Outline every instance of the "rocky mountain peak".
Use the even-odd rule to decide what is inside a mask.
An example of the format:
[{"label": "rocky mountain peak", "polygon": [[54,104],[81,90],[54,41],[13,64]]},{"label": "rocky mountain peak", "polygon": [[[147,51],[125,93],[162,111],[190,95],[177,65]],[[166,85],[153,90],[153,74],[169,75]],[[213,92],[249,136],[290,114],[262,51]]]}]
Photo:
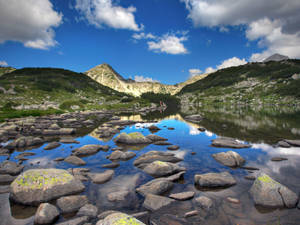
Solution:
[{"label": "rocky mountain peak", "polygon": [[265,62],[276,61],[280,61],[287,60],[290,58],[287,56],[281,55],[277,53],[275,54],[274,54],[263,61]]}]

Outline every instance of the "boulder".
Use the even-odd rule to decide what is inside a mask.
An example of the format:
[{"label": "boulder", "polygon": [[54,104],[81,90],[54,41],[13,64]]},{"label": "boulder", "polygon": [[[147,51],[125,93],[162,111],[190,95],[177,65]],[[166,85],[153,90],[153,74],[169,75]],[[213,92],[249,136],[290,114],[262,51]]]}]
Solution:
[{"label": "boulder", "polygon": [[63,160],[66,162],[74,165],[80,166],[83,165],[86,165],[86,162],[80,158],[76,156],[69,156]]},{"label": "boulder", "polygon": [[135,133],[125,134],[127,133],[122,133],[115,138],[114,141],[117,143],[125,144],[129,145],[144,144],[148,144],[152,143],[152,141],[144,136],[143,134],[138,132],[133,132]]},{"label": "boulder", "polygon": [[5,161],[0,164],[0,174],[1,174],[18,175],[24,168],[24,166],[20,165],[19,165],[15,162],[9,161]]},{"label": "boulder", "polygon": [[100,184],[104,183],[108,181],[113,177],[114,173],[114,171],[112,170],[106,170],[105,172],[101,173],[89,173],[88,175],[91,179],[93,182],[94,183]]},{"label": "boulder", "polygon": [[56,148],[60,146],[61,144],[58,142],[53,142],[51,143],[50,143],[44,147],[44,150],[51,150]]},{"label": "boulder", "polygon": [[91,218],[95,218],[97,217],[98,209],[97,207],[91,204],[87,204],[85,205],[79,209],[79,212],[78,210],[77,216],[87,216]]},{"label": "boulder", "polygon": [[190,199],[194,197],[195,193],[196,192],[191,191],[187,192],[175,193],[168,196],[173,199],[182,201]]},{"label": "boulder", "polygon": [[56,199],[62,196],[78,193],[84,191],[85,187],[82,183],[69,173],[65,170],[59,169],[34,169],[26,171],[17,177],[11,185],[10,198],[16,202],[26,205],[38,205],[39,203],[46,202]]},{"label": "boulder", "polygon": [[92,155],[97,153],[101,150],[107,151],[109,148],[109,146],[97,145],[92,144],[90,145],[86,145],[79,148],[77,148],[73,150],[72,149],[73,155],[81,157],[84,156]]},{"label": "boulder", "polygon": [[223,172],[219,173],[210,173],[195,175],[194,178],[195,184],[199,186],[200,187],[212,188],[223,187],[228,187],[236,184],[236,181],[230,173],[226,172]]},{"label": "boulder", "polygon": [[229,151],[227,152],[223,152],[215,154],[212,155],[215,160],[226,166],[233,167],[238,167],[244,164],[245,163],[245,159],[243,158],[237,153],[233,151]]},{"label": "boulder", "polygon": [[234,139],[230,138],[221,137],[221,138],[214,139],[212,142],[212,146],[216,147],[229,148],[249,148],[252,146],[248,144],[245,144],[241,143]]},{"label": "boulder", "polygon": [[185,168],[169,162],[158,161],[154,161],[146,166],[143,170],[145,172],[150,175],[154,177],[160,177],[174,174],[186,170]]},{"label": "boulder", "polygon": [[149,181],[145,184],[142,185],[135,190],[141,195],[146,196],[147,194],[151,194],[160,195],[172,189],[173,185],[173,182],[165,178],[160,178]]},{"label": "boulder", "polygon": [[20,137],[6,145],[6,148],[11,150],[12,149],[19,148],[23,148],[28,147],[35,146],[43,144],[44,140],[40,138],[36,137],[32,137],[30,136],[26,137],[22,136],[24,137]]},{"label": "boulder", "polygon": [[180,147],[176,145],[170,145],[172,146],[168,146],[167,149],[173,151],[178,150]]},{"label": "boulder", "polygon": [[113,213],[109,215],[102,220],[98,221],[96,225],[117,225],[121,224],[128,225],[145,225],[145,224],[133,217],[129,215],[122,213],[116,212],[118,213]]},{"label": "boulder", "polygon": [[79,144],[80,142],[72,138],[63,138],[59,140],[61,141],[59,142],[66,144],[73,144],[71,143]]},{"label": "boulder", "polygon": [[283,207],[292,208],[296,207],[297,201],[298,203],[298,198],[297,194],[296,194],[290,190],[285,186],[279,183],[271,178],[266,174],[262,173],[260,173],[257,177],[252,186],[250,190],[250,193],[256,205],[258,205],[266,207]]},{"label": "boulder", "polygon": [[150,125],[152,126],[146,127],[151,131],[155,131],[162,130],[160,128],[154,125]]},{"label": "boulder", "polygon": [[287,143],[287,142],[283,140],[284,141],[279,141],[278,144],[279,147],[287,148],[291,147],[291,145]]},{"label": "boulder", "polygon": [[177,162],[182,161],[182,159],[177,157],[176,157],[174,153],[166,152],[154,151],[150,151],[146,153],[137,158],[134,162],[134,165],[138,167],[141,165],[143,165],[151,163],[158,160],[160,161],[176,163]]},{"label": "boulder", "polygon": [[163,141],[167,141],[168,139],[158,136],[159,135],[149,134],[151,135],[147,135],[146,138],[150,139],[152,142]]},{"label": "boulder", "polygon": [[136,156],[137,155],[133,152],[124,152],[117,150],[113,152],[108,156],[108,159],[113,160],[123,160],[125,161],[130,159]]},{"label": "boulder", "polygon": [[72,195],[70,196],[62,197],[57,200],[56,203],[56,204],[62,212],[63,213],[69,213],[77,211],[82,207],[88,203],[88,200],[86,196],[76,195]]},{"label": "boulder", "polygon": [[55,206],[48,203],[44,203],[40,204],[36,212],[34,219],[34,223],[37,224],[51,224],[58,218],[60,214],[58,210]]},{"label": "boulder", "polygon": [[143,204],[143,206],[147,209],[151,211],[155,211],[167,206],[175,202],[175,200],[165,197],[151,194],[147,194]]}]

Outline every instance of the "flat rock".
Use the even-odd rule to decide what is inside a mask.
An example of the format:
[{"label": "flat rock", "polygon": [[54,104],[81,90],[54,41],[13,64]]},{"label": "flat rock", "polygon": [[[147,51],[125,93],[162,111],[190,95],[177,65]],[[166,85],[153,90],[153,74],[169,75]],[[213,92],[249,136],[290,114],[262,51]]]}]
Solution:
[{"label": "flat rock", "polygon": [[141,195],[146,196],[147,194],[151,194],[160,195],[172,189],[173,185],[173,182],[165,178],[160,178],[149,181],[145,184],[142,185],[135,190]]},{"label": "flat rock", "polygon": [[174,151],[179,149],[180,147],[176,145],[170,145],[172,146],[168,146],[167,149],[170,150]]},{"label": "flat rock", "polygon": [[292,146],[285,141],[279,141],[278,144],[279,147],[288,148]]},{"label": "flat rock", "polygon": [[161,208],[169,205],[175,201],[175,200],[165,197],[151,194],[147,194],[144,202],[143,205],[145,208],[151,211],[155,211],[160,209]]},{"label": "flat rock", "polygon": [[284,140],[284,141],[293,146],[300,147],[300,140]]},{"label": "flat rock", "polygon": [[212,146],[216,147],[229,148],[249,148],[252,146],[248,144],[244,144],[239,142],[234,139],[230,138],[221,137],[221,138],[214,139],[212,142]]},{"label": "flat rock", "polygon": [[207,210],[207,211],[211,209],[213,205],[213,201],[209,198],[205,196],[199,196],[201,197],[197,197],[195,200],[196,204],[200,206],[203,209]]},{"label": "flat rock", "polygon": [[77,211],[82,207],[88,203],[88,200],[86,196],[76,195],[72,195],[70,196],[62,197],[58,199],[57,198],[56,204],[62,212],[63,213],[69,213]]},{"label": "flat rock", "polygon": [[292,208],[296,207],[296,205],[298,201],[298,195],[293,192],[285,186],[279,183],[271,178],[266,174],[262,173],[260,173],[253,184],[250,190],[250,193],[256,205],[258,205],[266,207],[283,207]]},{"label": "flat rock", "polygon": [[171,143],[164,141],[158,141],[152,144],[156,145],[160,145],[162,146],[169,145],[173,145]]},{"label": "flat rock", "polygon": [[237,198],[227,197],[226,200],[231,203],[236,204],[240,204],[240,200],[236,199]]},{"label": "flat rock", "polygon": [[152,142],[163,141],[167,141],[168,139],[158,136],[159,135],[149,134],[151,135],[147,135],[146,138],[150,139]]},{"label": "flat rock", "polygon": [[97,153],[101,150],[107,151],[109,148],[109,146],[97,145],[92,144],[90,145],[86,145],[79,148],[77,148],[73,150],[72,149],[73,155],[74,155],[79,157],[92,155]]},{"label": "flat rock", "polygon": [[170,195],[169,196],[169,197],[176,200],[180,200],[182,201],[190,199],[194,197],[195,193],[196,192],[190,191],[188,192],[175,193]]},{"label": "flat rock", "polygon": [[139,167],[139,165],[152,163],[153,162],[158,160],[160,161],[176,163],[177,162],[182,161],[182,159],[177,157],[176,157],[174,153],[166,152],[154,151],[150,151],[146,153],[137,158],[134,162],[134,165]]},{"label": "flat rock", "polygon": [[58,142],[51,142],[53,143],[49,143],[46,147],[45,145],[44,150],[51,150],[56,148],[60,146],[61,144]]},{"label": "flat rock", "polygon": [[101,165],[102,168],[116,168],[120,166],[120,163],[116,162],[111,162],[113,163],[105,164]]},{"label": "flat rock", "polygon": [[44,203],[40,204],[36,212],[34,219],[34,223],[37,224],[51,224],[58,218],[60,214],[58,210],[55,206],[48,203]]},{"label": "flat rock", "polygon": [[128,190],[118,190],[120,191],[108,193],[107,196],[108,201],[115,202],[126,201],[130,201],[131,196],[131,192]]},{"label": "flat rock", "polygon": [[61,143],[70,144],[72,143],[79,144],[80,142],[72,138],[64,138],[60,139],[60,141]]},{"label": "flat rock", "polygon": [[143,134],[138,132],[133,132],[135,133],[128,133],[130,134],[122,133],[115,138],[114,140],[116,143],[120,143],[129,145],[144,144],[148,144],[152,143],[152,141],[144,136]]},{"label": "flat rock", "polygon": [[19,165],[15,162],[9,161],[5,161],[0,164],[0,174],[19,175],[17,174],[21,173],[24,168],[24,166],[20,165]]},{"label": "flat rock", "polygon": [[53,160],[59,162],[60,161],[64,161],[65,158],[61,157],[58,157]]},{"label": "flat rock", "polygon": [[108,181],[113,177],[114,173],[114,171],[112,170],[106,170],[105,172],[101,173],[89,173],[88,175],[91,179],[93,182],[94,183],[100,184],[104,183]]},{"label": "flat rock", "polygon": [[56,199],[62,196],[78,193],[82,192],[85,188],[83,184],[73,176],[65,170],[57,169],[31,169],[33,170],[28,170],[23,173],[16,178],[11,185],[10,198],[16,202],[26,205],[38,205],[39,203],[46,202]]},{"label": "flat rock", "polygon": [[69,156],[63,160],[66,162],[74,165],[80,166],[81,165],[86,165],[86,162],[80,158],[76,156]]},{"label": "flat rock", "polygon": [[236,181],[230,173],[226,172],[223,172],[219,173],[210,173],[195,175],[194,180],[195,180],[195,184],[201,187],[213,188],[222,187],[228,187],[236,184]]},{"label": "flat rock", "polygon": [[145,172],[150,175],[154,177],[160,177],[174,174],[186,170],[184,167],[181,167],[176,164],[168,162],[158,161],[154,161],[146,166],[143,170]]},{"label": "flat rock", "polygon": [[275,157],[271,158],[271,161],[275,161],[276,162],[288,160],[287,158],[281,157]]},{"label": "flat rock", "polygon": [[213,154],[212,157],[217,161],[226,166],[233,167],[238,167],[244,164],[245,163],[245,159],[243,158],[237,153],[233,151],[227,151],[229,152],[224,152]]},{"label": "flat rock", "polygon": [[117,212],[118,213],[113,213],[107,216],[102,220],[98,221],[96,225],[117,225],[121,224],[128,225],[146,225],[137,219],[129,215],[123,213]]}]

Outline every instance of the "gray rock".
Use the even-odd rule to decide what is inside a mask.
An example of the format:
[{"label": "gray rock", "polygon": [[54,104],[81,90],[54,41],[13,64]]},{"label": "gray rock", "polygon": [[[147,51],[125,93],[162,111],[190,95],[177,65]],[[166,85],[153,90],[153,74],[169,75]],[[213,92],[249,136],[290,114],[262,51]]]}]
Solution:
[{"label": "gray rock", "polygon": [[236,199],[237,198],[227,197],[226,200],[231,203],[236,204],[240,204],[240,200]]},{"label": "gray rock", "polygon": [[62,197],[58,199],[57,198],[56,204],[62,212],[63,213],[69,213],[77,211],[82,207],[88,203],[88,200],[86,196],[76,195],[72,195],[70,196]]},{"label": "gray rock", "polygon": [[185,218],[195,216],[199,214],[198,210],[192,210],[194,211],[190,211],[184,214],[184,216]]},{"label": "gray rock", "polygon": [[7,150],[8,149],[23,148],[28,147],[35,146],[43,144],[44,140],[42,139],[41,138],[28,136],[29,137],[20,137],[6,145]]},{"label": "gray rock", "polygon": [[201,121],[203,118],[201,115],[197,114],[198,115],[191,115],[184,117],[185,120],[193,122],[197,122],[196,123]]},{"label": "gray rock", "polygon": [[300,140],[284,140],[284,141],[293,146],[300,147]]},{"label": "gray rock", "polygon": [[147,135],[146,138],[150,139],[152,142],[163,141],[167,141],[168,139],[158,136],[159,135],[149,134],[151,135]]},{"label": "gray rock", "polygon": [[62,196],[78,193],[82,192],[85,188],[83,184],[73,176],[65,170],[57,169],[35,169],[31,170],[28,170],[23,173],[17,177],[11,185],[10,198],[16,202],[26,205],[38,205],[39,203],[46,202],[56,199]]},{"label": "gray rock", "polygon": [[61,144],[58,142],[51,142],[53,143],[49,143],[46,147],[45,145],[44,150],[51,150],[56,148],[60,146]]},{"label": "gray rock", "polygon": [[108,181],[113,177],[114,173],[114,171],[112,170],[106,170],[105,172],[101,173],[89,173],[88,175],[91,179],[93,182],[94,183],[100,184],[104,183]]},{"label": "gray rock", "polygon": [[130,159],[136,156],[137,155],[133,152],[124,152],[117,150],[113,152],[108,156],[108,159],[113,160],[121,160],[125,161]]},{"label": "gray rock", "polygon": [[257,178],[255,176],[251,175],[246,175],[244,178],[248,180],[255,180]]},{"label": "gray rock", "polygon": [[166,152],[154,151],[150,151],[146,153],[137,158],[134,162],[134,165],[138,167],[143,164],[148,164],[158,160],[159,161],[170,162],[175,163],[183,160],[182,159],[177,157],[176,157],[174,153]]},{"label": "gray rock", "polygon": [[34,222],[36,224],[51,224],[58,218],[60,214],[58,210],[55,206],[48,203],[44,203],[40,204],[37,210],[35,215]]},{"label": "gray rock", "polygon": [[298,201],[298,197],[295,193],[290,190],[285,186],[279,183],[271,178],[266,174],[262,173],[260,173],[253,184],[250,190],[250,193],[256,205],[260,205],[266,207],[283,207],[292,208],[296,207],[296,205]]},{"label": "gray rock", "polygon": [[85,205],[79,209],[78,214],[77,212],[77,216],[87,216],[93,218],[97,217],[98,210],[97,207],[91,204],[87,204]]},{"label": "gray rock", "polygon": [[174,151],[179,149],[180,147],[176,145],[172,145],[166,148],[169,150],[170,150]]},{"label": "gray rock", "polygon": [[118,213],[113,213],[107,216],[102,220],[98,221],[96,225],[115,225],[122,224],[127,225],[125,224],[132,225],[146,225],[137,219],[129,215],[122,213],[116,212]]},{"label": "gray rock", "polygon": [[72,143],[79,144],[80,142],[72,138],[64,138],[60,139],[60,141],[61,143],[70,144]]},{"label": "gray rock", "polygon": [[5,184],[13,182],[16,177],[14,176],[12,176],[8,174],[0,174],[0,184]]},{"label": "gray rock", "polygon": [[65,158],[61,157],[57,157],[59,158],[55,158],[54,161],[60,162],[58,161],[64,161]]},{"label": "gray rock", "polygon": [[245,159],[243,158],[237,153],[233,151],[229,151],[227,152],[223,152],[215,154],[212,155],[215,160],[226,166],[233,167],[238,167],[244,164],[245,163]]},{"label": "gray rock", "polygon": [[0,174],[19,175],[17,174],[21,173],[24,168],[25,167],[17,164],[17,163],[10,161],[5,161],[0,164]]},{"label": "gray rock", "polygon": [[116,168],[120,166],[120,163],[116,162],[111,162],[113,163],[105,164],[101,165],[102,168]]},{"label": "gray rock", "polygon": [[89,217],[87,216],[83,216],[81,217],[80,217],[66,221],[66,222],[58,223],[55,225],[84,225],[85,223],[89,221]]},{"label": "gray rock", "polygon": [[169,197],[176,200],[180,200],[182,201],[190,199],[194,197],[195,193],[196,192],[190,191],[188,192],[175,193],[170,195],[169,196]]},{"label": "gray rock", "polygon": [[157,145],[162,145],[160,146],[169,145],[173,145],[171,143],[164,141],[158,141],[152,144]]},{"label": "gray rock", "polygon": [[158,161],[154,161],[146,166],[143,170],[145,172],[150,175],[154,177],[160,177],[174,174],[186,170],[185,168],[169,162]]},{"label": "gray rock", "polygon": [[244,144],[243,144],[235,140],[236,139],[221,137],[223,138],[218,138],[212,141],[212,146],[216,147],[229,148],[250,148],[251,146],[252,145]]},{"label": "gray rock", "polygon": [[133,132],[135,133],[125,134],[127,133],[122,133],[115,138],[114,140],[116,143],[120,143],[129,145],[144,144],[148,144],[152,143],[152,141],[144,136],[144,135],[138,132]]},{"label": "gray rock", "polygon": [[167,206],[174,202],[175,200],[165,197],[151,194],[147,194],[144,202],[143,205],[145,208],[151,211],[155,211]]},{"label": "gray rock", "polygon": [[276,162],[288,160],[287,158],[281,157],[275,157],[271,158],[271,161],[275,161]]},{"label": "gray rock", "polygon": [[109,146],[96,145],[90,144],[92,145],[86,145],[76,149],[72,150],[73,154],[73,155],[81,157],[84,156],[92,155],[97,153],[101,150],[107,151],[109,148]]},{"label": "gray rock", "polygon": [[279,148],[280,147],[288,148],[292,146],[285,141],[279,141],[278,144]]},{"label": "gray rock", "polygon": [[10,186],[8,185],[0,185],[0,194],[9,193],[10,191]]},{"label": "gray rock", "polygon": [[212,208],[213,204],[213,201],[209,198],[205,196],[199,196],[201,197],[197,197],[195,200],[196,204],[200,206],[201,208],[206,210],[208,211]]},{"label": "gray rock", "polygon": [[146,194],[151,194],[160,195],[172,189],[174,183],[165,178],[159,178],[148,182],[147,183],[142,185],[136,189],[137,192],[144,196],[148,195]]},{"label": "gray rock", "polygon": [[75,133],[77,131],[73,128],[61,128],[59,129],[47,129],[43,130],[42,134],[45,135],[51,136],[60,135],[71,135]]},{"label": "gray rock", "polygon": [[236,181],[230,173],[226,172],[221,172],[223,173],[210,173],[195,175],[194,180],[195,180],[195,184],[201,187],[215,188],[218,187],[228,187],[236,184]]},{"label": "gray rock", "polygon": [[80,166],[81,165],[86,165],[86,162],[80,158],[76,156],[69,156],[63,160],[66,162],[74,165]]},{"label": "gray rock", "polygon": [[131,200],[130,199],[130,193],[131,195],[130,191],[126,190],[121,190],[116,192],[112,192],[108,194],[107,195],[107,199],[112,202],[125,201]]}]

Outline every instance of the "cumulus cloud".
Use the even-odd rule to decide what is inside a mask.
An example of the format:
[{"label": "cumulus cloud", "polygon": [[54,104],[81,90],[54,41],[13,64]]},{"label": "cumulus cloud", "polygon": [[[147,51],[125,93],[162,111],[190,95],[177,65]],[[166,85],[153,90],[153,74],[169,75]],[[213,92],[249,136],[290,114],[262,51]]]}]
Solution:
[{"label": "cumulus cloud", "polygon": [[179,0],[184,3],[189,13],[188,18],[192,20],[195,26],[214,27],[218,27],[222,31],[229,26],[246,25],[246,37],[251,41],[258,41],[259,47],[265,48],[266,50],[260,53],[253,54],[251,59],[260,61],[271,54],[278,53],[288,55],[289,57],[300,58],[300,53],[299,49],[300,43],[300,16],[299,12],[300,8],[300,0],[267,0],[263,1],[259,0],[241,0],[237,1],[229,0],[216,0],[212,1],[202,0]]},{"label": "cumulus cloud", "polygon": [[199,69],[189,69],[189,71],[190,77],[194,77],[193,76],[201,74],[203,72]]},{"label": "cumulus cloud", "polygon": [[149,77],[140,76],[136,75],[134,78],[135,81],[138,82],[160,82],[157,80],[155,80]]},{"label": "cumulus cloud", "polygon": [[231,57],[233,58],[230,58],[226,60],[224,60],[221,64],[216,66],[216,68],[214,68],[210,67],[206,68],[205,73],[212,73],[218,70],[227,68],[237,66],[243,65],[248,63],[247,62],[245,59],[241,59],[236,57]]},{"label": "cumulus cloud", "polygon": [[0,66],[8,66],[8,63],[5,61],[0,61]]},{"label": "cumulus cloud", "polygon": [[137,40],[148,39],[157,39],[157,36],[156,36],[151,33],[145,34],[147,33],[142,32],[140,33],[136,33],[132,35],[132,39],[133,38]]},{"label": "cumulus cloud", "polygon": [[110,27],[117,29],[124,29],[138,31],[143,29],[143,25],[138,25],[135,20],[135,16],[136,8],[132,6],[130,6],[127,8],[117,5],[117,3],[113,3],[113,0],[76,0],[76,4],[75,7],[90,24],[94,25],[99,28],[102,28],[104,25]]},{"label": "cumulus cloud", "polygon": [[25,0],[27,1],[19,0],[12,0],[8,1],[4,0],[0,0],[0,43],[3,43],[7,41],[14,41],[21,42],[27,47],[41,49],[47,49],[56,45],[57,43],[54,38],[55,36],[54,28],[59,26],[62,22],[63,15],[55,11],[52,4],[49,0]]},{"label": "cumulus cloud", "polygon": [[176,55],[181,54],[187,54],[188,52],[183,43],[183,42],[188,40],[187,36],[183,35],[184,36],[177,36],[174,34],[166,34],[161,37],[157,38],[157,40],[147,42],[148,46],[148,49],[157,53],[164,53]]}]

